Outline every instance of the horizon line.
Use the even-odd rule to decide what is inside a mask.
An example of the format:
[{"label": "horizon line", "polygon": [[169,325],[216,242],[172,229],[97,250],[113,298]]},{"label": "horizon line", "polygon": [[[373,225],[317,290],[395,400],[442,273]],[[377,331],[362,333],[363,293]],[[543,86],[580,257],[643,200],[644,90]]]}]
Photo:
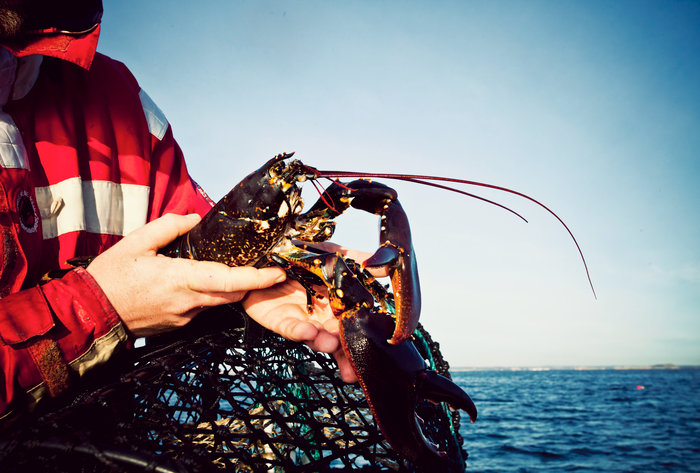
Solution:
[{"label": "horizon line", "polygon": [[450,367],[450,371],[542,371],[573,370],[583,371],[590,370],[664,370],[687,369],[700,369],[700,365],[680,365],[669,363],[645,365],[554,365],[506,366],[458,366]]}]

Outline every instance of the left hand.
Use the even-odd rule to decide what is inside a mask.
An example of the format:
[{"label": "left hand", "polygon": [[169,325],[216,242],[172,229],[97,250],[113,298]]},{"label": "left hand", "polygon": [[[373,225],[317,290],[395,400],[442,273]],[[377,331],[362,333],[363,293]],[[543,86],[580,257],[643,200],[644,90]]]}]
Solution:
[{"label": "left hand", "polygon": [[[339,325],[329,306],[327,297],[320,301],[315,298],[312,314],[308,313],[306,305],[307,300],[306,292],[300,284],[293,280],[288,280],[267,289],[251,291],[243,301],[243,307],[250,316],[263,326],[288,339],[305,343],[314,350],[326,353],[332,353],[337,363],[342,379],[346,382],[356,382],[357,378],[348,359],[342,349],[339,337]],[[321,294],[325,294],[325,289],[319,288]]]},{"label": "left hand", "polygon": [[[326,288],[315,288],[325,296],[323,300],[314,299],[313,313],[309,315],[306,305],[307,301],[306,292],[300,284],[291,279],[269,288],[251,291],[243,301],[243,307],[252,318],[265,327],[290,340],[305,342],[312,349],[326,353],[332,353],[337,362],[341,377],[346,382],[356,382],[357,378],[350,362],[342,348],[339,336],[339,323],[333,314],[328,303]],[[313,246],[329,251],[336,251],[359,262],[366,260],[372,254],[347,249],[332,243],[314,243]],[[381,269],[371,269],[372,274],[376,277],[386,276],[388,271]]]}]

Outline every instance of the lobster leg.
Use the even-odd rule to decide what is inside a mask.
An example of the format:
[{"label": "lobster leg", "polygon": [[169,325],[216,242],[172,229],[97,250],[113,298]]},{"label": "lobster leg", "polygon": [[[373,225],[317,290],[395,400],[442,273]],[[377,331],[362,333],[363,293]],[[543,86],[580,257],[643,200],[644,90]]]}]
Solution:
[{"label": "lobster leg", "polygon": [[[386,306],[388,295],[382,285],[376,281],[372,275],[351,260],[347,259],[335,253],[320,253],[293,246],[291,248],[269,256],[270,260],[285,270],[289,276],[298,281],[307,290],[309,311],[311,311],[311,297],[322,297],[313,289],[312,285],[324,285],[328,287],[328,295],[333,313],[339,317],[349,308],[345,304],[350,300],[354,306],[361,306],[368,309],[373,308],[375,300]],[[340,267],[345,268],[341,273],[336,270]]]},{"label": "lobster leg", "polygon": [[[415,255],[413,250],[409,224],[407,216],[398,200],[396,191],[382,184],[360,179],[346,184],[335,182],[325,191],[321,199],[307,212],[300,216],[300,228],[316,228],[314,222],[335,217],[351,206],[380,216],[380,246],[373,255],[363,263],[363,267],[388,267],[395,299],[396,319],[395,327],[389,339],[389,343],[398,344],[409,338],[417,326],[421,307],[420,286]],[[310,241],[320,241],[318,234],[306,235]]]}]

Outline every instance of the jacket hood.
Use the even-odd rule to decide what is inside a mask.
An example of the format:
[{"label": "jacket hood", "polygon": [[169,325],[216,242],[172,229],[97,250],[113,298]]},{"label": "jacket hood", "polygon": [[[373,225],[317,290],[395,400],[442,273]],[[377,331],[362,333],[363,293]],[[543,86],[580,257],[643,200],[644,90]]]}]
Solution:
[{"label": "jacket hood", "polygon": [[32,55],[41,55],[53,57],[68,61],[88,70],[95,54],[99,37],[101,20],[103,11],[102,0],[74,0],[70,2],[48,0],[28,17],[24,26],[24,32],[20,38],[7,41],[0,46],[8,50],[17,57],[22,57]]}]

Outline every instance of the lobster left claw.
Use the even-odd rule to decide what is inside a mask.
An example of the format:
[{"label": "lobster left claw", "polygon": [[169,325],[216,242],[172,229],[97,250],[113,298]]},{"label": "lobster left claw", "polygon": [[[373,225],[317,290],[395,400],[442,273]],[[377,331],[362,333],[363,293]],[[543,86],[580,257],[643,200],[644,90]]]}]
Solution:
[{"label": "lobster left claw", "polygon": [[361,309],[355,313],[341,318],[341,338],[344,350],[357,374],[369,405],[383,435],[394,449],[415,464],[430,465],[434,460],[444,457],[445,453],[424,436],[419,419],[415,411],[417,403],[424,399],[434,402],[446,402],[453,408],[466,411],[473,423],[477,418],[477,410],[469,395],[450,380],[427,368],[426,364],[410,339],[398,345],[389,345],[385,338],[393,329],[393,319],[385,314],[377,314]]},{"label": "lobster left claw", "polygon": [[380,216],[380,246],[371,257],[362,263],[362,267],[373,268],[387,267],[394,295],[395,315],[395,326],[388,341],[394,346],[408,339],[416,328],[419,320],[421,307],[421,293],[416,261],[412,244],[410,228],[406,214],[398,200],[396,191],[380,183],[360,179],[344,184],[334,182],[324,193],[321,199],[306,213],[300,217],[303,226],[320,217],[321,219],[334,218],[351,206]]},{"label": "lobster left claw", "polygon": [[[427,465],[446,455],[424,436],[415,409],[418,402],[424,399],[434,402],[445,402],[454,408],[466,411],[473,423],[477,418],[477,410],[469,395],[453,382],[429,369],[410,339],[397,344],[390,344],[387,340],[388,336],[395,331],[395,321],[388,313],[372,310],[373,297],[362,272],[358,272],[350,260],[335,255],[333,286],[337,289],[329,291],[332,307],[340,313],[340,333],[343,349],[357,375],[370,407],[383,435],[394,449],[415,464]],[[328,260],[324,266],[328,268]]]}]

